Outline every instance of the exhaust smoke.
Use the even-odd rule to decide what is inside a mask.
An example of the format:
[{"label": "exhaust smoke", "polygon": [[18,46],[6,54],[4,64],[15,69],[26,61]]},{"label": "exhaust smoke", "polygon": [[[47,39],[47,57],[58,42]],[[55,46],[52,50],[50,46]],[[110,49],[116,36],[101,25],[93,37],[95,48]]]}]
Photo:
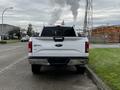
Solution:
[{"label": "exhaust smoke", "polygon": [[51,16],[50,25],[51,25],[55,24],[57,20],[59,20],[60,17],[62,12],[62,9],[58,8],[55,8],[52,13]]},{"label": "exhaust smoke", "polygon": [[70,6],[70,10],[71,10],[73,16],[73,20],[76,21],[78,13],[79,5],[79,1],[81,0],[51,0],[51,4],[55,7],[57,7],[57,9],[54,9],[51,16],[51,19],[50,23],[52,24],[56,23],[57,19],[58,21],[62,13],[62,9],[66,6]]}]

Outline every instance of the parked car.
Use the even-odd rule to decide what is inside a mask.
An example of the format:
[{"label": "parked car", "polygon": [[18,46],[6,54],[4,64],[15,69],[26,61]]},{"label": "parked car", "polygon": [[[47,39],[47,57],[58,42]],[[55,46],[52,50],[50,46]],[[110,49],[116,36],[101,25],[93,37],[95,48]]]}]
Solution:
[{"label": "parked car", "polygon": [[2,40],[9,40],[9,35],[7,34],[2,34],[1,36]]},{"label": "parked car", "polygon": [[25,42],[29,41],[29,36],[25,36],[21,38],[21,42]]},{"label": "parked car", "polygon": [[77,71],[83,74],[85,71],[85,66],[88,62],[89,49],[89,45],[88,38],[84,36],[85,37],[78,37],[78,36],[73,27],[57,26],[46,26],[48,27],[44,27],[42,31],[40,36],[38,37],[31,37],[29,41],[28,48],[29,50],[28,59],[31,65],[31,67],[33,74],[36,74],[40,72],[40,69],[42,65],[48,65],[61,66],[72,65],[76,66]]}]

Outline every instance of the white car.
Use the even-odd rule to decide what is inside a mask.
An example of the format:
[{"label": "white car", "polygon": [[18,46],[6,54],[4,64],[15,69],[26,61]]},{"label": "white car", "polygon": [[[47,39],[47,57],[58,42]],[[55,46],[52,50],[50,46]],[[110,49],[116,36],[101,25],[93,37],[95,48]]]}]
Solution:
[{"label": "white car", "polygon": [[39,73],[42,65],[50,65],[59,66],[72,65],[76,66],[78,72],[83,73],[85,72],[85,66],[88,62],[89,49],[89,45],[88,38],[86,37],[78,37],[78,36],[75,31],[73,27],[57,26],[47,26],[49,27],[44,27],[42,31],[40,36],[38,37],[31,37],[29,41],[28,47],[29,51],[28,55],[28,59],[31,65],[32,71],[35,74]]},{"label": "white car", "polygon": [[21,42],[25,42],[29,41],[29,36],[25,36],[21,38]]}]

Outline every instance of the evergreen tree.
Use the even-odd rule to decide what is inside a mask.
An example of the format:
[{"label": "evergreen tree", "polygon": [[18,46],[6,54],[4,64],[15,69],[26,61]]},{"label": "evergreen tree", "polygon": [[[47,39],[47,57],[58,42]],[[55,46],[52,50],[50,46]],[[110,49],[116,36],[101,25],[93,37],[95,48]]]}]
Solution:
[{"label": "evergreen tree", "polygon": [[32,28],[32,24],[29,24],[28,26],[27,35],[31,37],[32,35],[32,31],[33,33]]}]

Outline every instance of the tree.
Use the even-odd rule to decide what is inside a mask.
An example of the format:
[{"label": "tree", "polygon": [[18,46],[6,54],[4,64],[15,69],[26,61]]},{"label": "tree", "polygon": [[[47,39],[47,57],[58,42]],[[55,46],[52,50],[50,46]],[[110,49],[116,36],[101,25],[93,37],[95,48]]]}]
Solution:
[{"label": "tree", "polygon": [[16,35],[19,40],[21,36],[20,33],[20,28],[19,27],[15,27],[14,29],[8,32],[8,34],[12,40],[13,39],[14,39],[15,37]]},{"label": "tree", "polygon": [[29,24],[28,26],[27,35],[31,37],[32,35],[32,31],[33,33],[32,28],[32,24]]}]

